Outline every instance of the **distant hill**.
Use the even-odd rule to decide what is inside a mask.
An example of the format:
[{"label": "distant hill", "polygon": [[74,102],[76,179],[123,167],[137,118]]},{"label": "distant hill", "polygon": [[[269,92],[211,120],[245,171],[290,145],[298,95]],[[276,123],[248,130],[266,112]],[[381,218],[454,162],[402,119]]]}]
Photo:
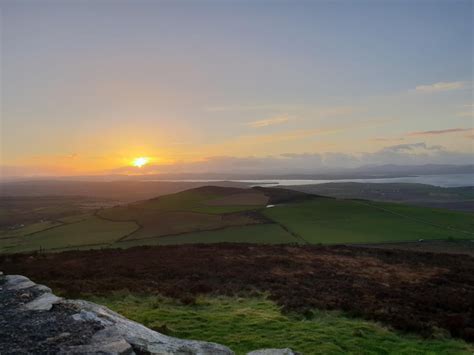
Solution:
[{"label": "distant hill", "polygon": [[474,173],[474,165],[460,165],[438,164],[414,165],[404,165],[386,164],[384,165],[372,165],[362,166],[351,171],[356,172],[387,175],[393,174],[410,175],[433,175],[456,174],[470,174]]},{"label": "distant hill", "polygon": [[443,208],[457,211],[474,212],[474,186],[462,187],[441,187],[423,184],[413,183],[375,183],[338,182],[332,183],[294,186],[288,187],[295,190],[308,193],[325,195],[340,198],[350,198],[389,202],[399,202],[428,207]]},{"label": "distant hill", "polygon": [[[94,180],[64,180],[60,179],[54,180],[31,180],[0,182],[0,196],[32,196],[36,197],[43,196],[76,196],[88,197],[98,199],[109,199],[124,202],[131,202],[151,198],[162,195],[174,193],[201,186],[209,185],[209,182],[175,181],[139,181],[141,180],[100,181],[97,176]],[[225,181],[217,181],[211,183],[217,186],[246,188],[249,184]]]}]

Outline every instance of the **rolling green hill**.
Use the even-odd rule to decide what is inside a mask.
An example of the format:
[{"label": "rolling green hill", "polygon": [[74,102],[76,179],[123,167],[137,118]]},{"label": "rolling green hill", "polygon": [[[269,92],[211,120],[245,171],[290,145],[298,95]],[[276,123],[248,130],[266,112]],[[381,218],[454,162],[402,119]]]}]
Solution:
[{"label": "rolling green hill", "polygon": [[158,245],[223,242],[325,244],[350,243],[371,243],[441,239],[474,239],[474,214],[391,203],[374,202],[363,200],[347,200],[330,198],[277,188],[259,188],[247,189],[207,186],[130,204],[101,209],[92,214],[82,214],[57,220],[46,220],[17,229],[0,232],[0,252],[9,253],[42,250],[59,251],[63,250],[116,247],[121,248],[143,245]]}]

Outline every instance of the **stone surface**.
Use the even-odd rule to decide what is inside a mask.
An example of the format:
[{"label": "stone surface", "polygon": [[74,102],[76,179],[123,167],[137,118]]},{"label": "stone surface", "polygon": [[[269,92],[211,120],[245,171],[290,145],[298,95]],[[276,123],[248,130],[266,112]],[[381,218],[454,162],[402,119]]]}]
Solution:
[{"label": "stone surface", "polygon": [[32,287],[36,284],[24,276],[18,275],[9,275],[5,277],[6,281],[6,282],[4,287],[9,290],[19,290]]},{"label": "stone surface", "polygon": [[50,310],[53,306],[55,304],[60,302],[61,300],[62,299],[58,297],[51,293],[44,293],[30,302],[24,305],[24,309],[32,311],[36,310],[37,311]]},{"label": "stone surface", "polygon": [[96,333],[92,340],[93,343],[102,344],[106,339],[117,338],[123,338],[135,348],[143,352],[155,354],[234,354],[231,350],[222,345],[200,341],[186,340],[171,337],[161,334],[133,321],[129,320],[105,307],[90,302],[79,300],[69,300],[64,303],[76,307],[82,311],[72,316],[79,321],[95,320],[104,326],[104,329]]},{"label": "stone surface", "polygon": [[70,347],[66,350],[61,351],[59,354],[89,354],[93,353],[108,354],[127,355],[131,354],[135,354],[132,346],[127,342],[123,339],[119,339],[115,340],[113,339],[109,339],[102,343],[96,342],[92,344],[88,345],[84,345],[74,346]]},{"label": "stone surface", "polygon": [[0,275],[0,354],[33,353],[85,354],[150,354],[171,355],[176,354],[185,355],[226,355],[235,354],[230,349],[222,345],[208,342],[180,339],[164,335],[126,318],[105,307],[89,302],[81,300],[68,300],[55,296],[48,287],[36,284],[27,278],[19,275],[12,275],[6,276]]}]

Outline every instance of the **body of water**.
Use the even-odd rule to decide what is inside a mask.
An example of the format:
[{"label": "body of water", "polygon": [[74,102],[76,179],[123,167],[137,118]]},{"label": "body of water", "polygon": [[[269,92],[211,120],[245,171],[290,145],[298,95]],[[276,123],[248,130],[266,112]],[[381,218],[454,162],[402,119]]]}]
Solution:
[{"label": "body of water", "polygon": [[[303,185],[344,182],[377,183],[420,183],[443,187],[451,187],[474,186],[474,174],[446,174],[444,175],[425,175],[388,178],[376,178],[354,179],[330,179],[326,180],[310,179],[301,180],[287,179],[250,180],[228,180],[230,181],[246,183],[252,184],[254,186],[280,186]],[[166,180],[170,181],[207,182],[212,182],[223,181],[221,180]]]}]

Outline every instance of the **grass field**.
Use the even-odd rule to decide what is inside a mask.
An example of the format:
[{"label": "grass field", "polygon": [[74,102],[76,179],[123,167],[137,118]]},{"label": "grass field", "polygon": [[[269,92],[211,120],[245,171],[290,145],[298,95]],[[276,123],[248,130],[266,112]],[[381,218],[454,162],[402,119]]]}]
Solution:
[{"label": "grass field", "polygon": [[126,240],[122,242],[114,244],[113,246],[126,248],[134,246],[149,245],[165,245],[182,244],[205,243],[221,243],[228,242],[272,244],[297,243],[296,239],[277,224],[261,224],[259,225],[233,227],[212,231],[207,231],[192,233],[188,233],[176,236],[153,238],[137,240]]},{"label": "grass field", "polygon": [[[186,211],[215,214],[229,213],[255,209],[264,206],[266,201],[262,193],[258,194],[262,196],[258,201],[255,197],[258,193],[254,193],[253,199],[241,199],[241,195],[248,196],[248,190],[219,188],[199,188],[192,190],[185,191],[175,194],[163,196],[156,199],[146,201],[140,204],[140,207],[148,210],[161,211]],[[241,203],[246,200],[248,205]],[[225,202],[220,204],[221,198]],[[235,204],[229,203],[234,200]],[[212,205],[217,202],[217,205]]]},{"label": "grass field", "polygon": [[251,192],[247,193],[244,193],[229,195],[205,201],[205,204],[211,206],[262,206],[268,203],[269,198],[260,192]]},{"label": "grass field", "polygon": [[305,318],[294,315],[283,315],[274,303],[262,297],[246,298],[224,297],[199,297],[195,304],[187,305],[159,296],[142,296],[119,293],[104,297],[92,297],[92,301],[102,304],[127,317],[158,331],[177,337],[217,342],[228,346],[238,354],[244,354],[249,351],[261,348],[282,348],[289,347],[306,355],[317,354],[454,354],[472,354],[474,347],[462,341],[441,337],[437,339],[425,339],[412,335],[404,335],[390,330],[376,323],[350,318],[336,312],[315,311]]},{"label": "grass field", "polygon": [[129,240],[158,237],[160,236],[175,235],[184,233],[195,232],[206,230],[214,230],[232,226],[241,226],[259,223],[259,222],[246,215],[235,214],[225,215],[207,214],[183,211],[184,212],[167,212],[155,215],[142,216],[136,220],[143,227],[126,238]]},{"label": "grass field", "polygon": [[[2,196],[0,198],[0,231],[15,227],[37,223],[43,220],[59,220],[64,217],[72,216],[89,212],[97,207],[92,206],[110,206],[111,201],[95,198],[72,196],[43,196],[39,195],[31,196]],[[3,190],[7,193],[11,191]]]},{"label": "grass field", "polygon": [[[263,212],[269,218],[281,224],[310,243],[361,243],[403,241],[411,241],[421,239],[437,239],[460,238],[474,236],[474,230],[472,226],[474,219],[472,214],[385,203],[372,204],[365,202],[350,200],[322,199],[315,200],[294,204],[287,204],[268,209]],[[451,226],[461,229],[458,231],[448,228]]]},{"label": "grass field", "polygon": [[126,239],[139,239],[186,233],[220,229],[225,227],[254,224],[262,222],[250,216],[239,212],[263,207],[268,198],[261,193],[250,193],[246,190],[232,189],[208,188],[182,192],[124,206],[119,206],[99,211],[97,216],[113,221],[134,221],[142,227]]},{"label": "grass field", "polygon": [[39,232],[56,226],[60,226],[62,223],[55,221],[44,221],[42,222],[34,223],[18,229],[4,231],[0,232],[0,239],[4,239],[15,238],[25,236],[30,234]]},{"label": "grass field", "polygon": [[362,183],[358,182],[334,182],[322,184],[292,186],[291,189],[295,189],[299,191],[344,199],[361,199],[384,202],[395,202],[418,206],[442,208],[450,209],[456,211],[474,212],[474,189],[472,186],[456,187],[442,187],[417,183],[374,183],[366,182]]},{"label": "grass field", "polygon": [[381,203],[371,202],[370,204],[388,211],[399,214],[409,218],[444,228],[455,230],[459,232],[467,232],[474,238],[474,214],[470,213],[458,212],[435,208],[417,207],[403,204],[387,203]]},{"label": "grass field", "polygon": [[44,230],[34,234],[15,239],[13,245],[3,247],[9,252],[16,252],[33,251],[43,249],[58,249],[76,247],[98,244],[103,244],[112,243],[118,239],[132,232],[138,228],[137,224],[130,222],[111,222],[91,215],[90,217],[80,222],[62,225],[58,227]]},{"label": "grass field", "polygon": [[[403,242],[407,241],[453,239],[474,239],[474,214],[392,203],[322,198],[282,189],[259,189],[255,190],[217,187],[203,187],[130,204],[101,209],[93,216],[85,214],[64,217],[58,220],[45,221],[14,230],[0,232],[0,252],[16,252],[42,249],[51,250],[123,247],[142,245],[158,245],[225,242],[272,243],[307,243],[314,244]],[[269,200],[277,202],[274,208],[264,208]]]}]

